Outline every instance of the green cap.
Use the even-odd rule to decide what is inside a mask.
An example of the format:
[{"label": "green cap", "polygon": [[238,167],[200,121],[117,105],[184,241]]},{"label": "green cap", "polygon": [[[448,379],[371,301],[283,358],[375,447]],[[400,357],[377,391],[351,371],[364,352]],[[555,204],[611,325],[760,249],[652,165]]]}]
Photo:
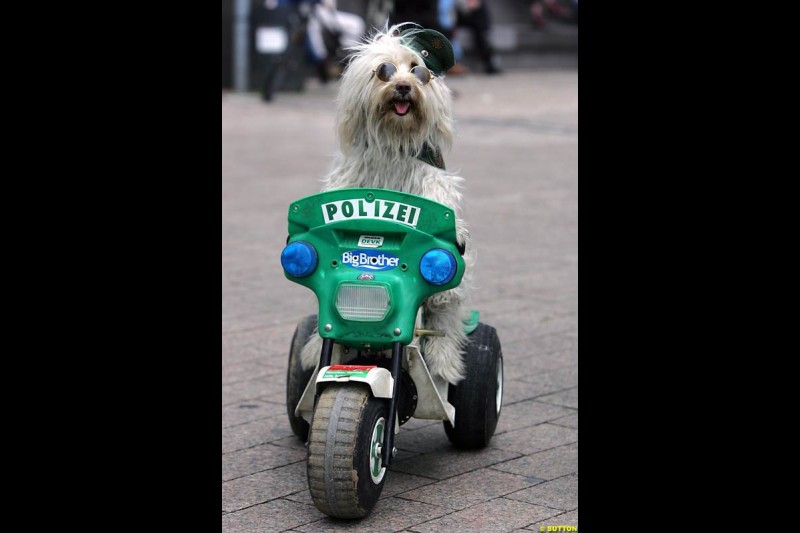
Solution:
[{"label": "green cap", "polygon": [[437,75],[450,69],[455,63],[454,55],[452,46],[450,42],[444,35],[437,31],[430,29],[425,29],[418,27],[414,27],[400,31],[399,35],[403,44],[421,56],[427,68]]}]

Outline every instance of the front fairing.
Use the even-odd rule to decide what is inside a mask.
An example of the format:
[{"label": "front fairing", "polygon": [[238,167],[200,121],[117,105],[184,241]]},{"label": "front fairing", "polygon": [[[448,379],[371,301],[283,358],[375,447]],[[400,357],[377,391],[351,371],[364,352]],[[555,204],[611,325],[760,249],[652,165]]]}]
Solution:
[{"label": "front fairing", "polygon": [[[319,302],[319,334],[348,346],[381,350],[390,346],[392,342],[410,343],[413,337],[417,311],[421,303],[432,294],[457,287],[464,273],[464,262],[456,248],[455,214],[450,208],[419,196],[381,189],[339,189],[302,198],[290,204],[288,218],[289,242],[304,241],[316,248],[318,256],[317,268],[307,277],[298,278],[284,272],[287,278],[314,291]],[[420,259],[431,248],[442,248],[452,253],[456,261],[456,274],[448,283],[436,286],[427,282],[420,274]],[[368,300],[378,302],[382,310],[362,309],[349,304],[362,301],[358,295],[365,293],[379,296]]]}]

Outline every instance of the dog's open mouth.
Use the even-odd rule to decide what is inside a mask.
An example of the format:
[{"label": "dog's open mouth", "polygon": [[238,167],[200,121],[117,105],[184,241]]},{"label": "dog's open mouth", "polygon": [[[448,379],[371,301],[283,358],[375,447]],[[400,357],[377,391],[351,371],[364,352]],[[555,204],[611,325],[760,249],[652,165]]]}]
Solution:
[{"label": "dog's open mouth", "polygon": [[406,115],[409,111],[412,103],[408,100],[402,100],[396,99],[392,101],[394,110],[397,115],[402,116]]}]

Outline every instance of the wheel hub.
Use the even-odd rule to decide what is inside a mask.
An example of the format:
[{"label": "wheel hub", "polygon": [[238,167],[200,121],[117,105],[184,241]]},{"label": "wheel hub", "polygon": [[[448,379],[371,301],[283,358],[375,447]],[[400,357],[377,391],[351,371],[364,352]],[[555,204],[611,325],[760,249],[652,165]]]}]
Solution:
[{"label": "wheel hub", "polygon": [[385,419],[381,416],[377,421],[372,432],[370,447],[370,475],[374,484],[379,484],[385,475],[386,468],[382,466],[382,450],[383,436],[385,428]]},{"label": "wheel hub", "polygon": [[500,415],[503,393],[503,363],[501,357],[498,362],[497,381],[498,383],[496,401],[496,406],[497,414]]}]

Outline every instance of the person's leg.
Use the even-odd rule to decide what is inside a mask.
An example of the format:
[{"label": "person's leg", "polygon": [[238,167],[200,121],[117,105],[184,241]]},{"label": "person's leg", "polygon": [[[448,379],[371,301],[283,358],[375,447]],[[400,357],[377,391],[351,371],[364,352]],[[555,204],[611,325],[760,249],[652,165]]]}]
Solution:
[{"label": "person's leg", "polygon": [[327,50],[322,35],[322,27],[319,20],[316,17],[312,16],[307,23],[307,31],[310,48],[315,64],[325,60],[327,56]]},{"label": "person's leg", "polygon": [[470,14],[477,51],[484,65],[486,73],[492,74],[499,73],[500,69],[490,39],[490,16],[486,4],[482,2],[479,8],[475,10]]},{"label": "person's leg", "polygon": [[306,26],[308,46],[310,55],[320,81],[324,84],[329,81],[329,76],[327,68],[327,60],[328,54],[326,45],[322,34],[323,30],[321,23],[315,16],[310,17]]}]

